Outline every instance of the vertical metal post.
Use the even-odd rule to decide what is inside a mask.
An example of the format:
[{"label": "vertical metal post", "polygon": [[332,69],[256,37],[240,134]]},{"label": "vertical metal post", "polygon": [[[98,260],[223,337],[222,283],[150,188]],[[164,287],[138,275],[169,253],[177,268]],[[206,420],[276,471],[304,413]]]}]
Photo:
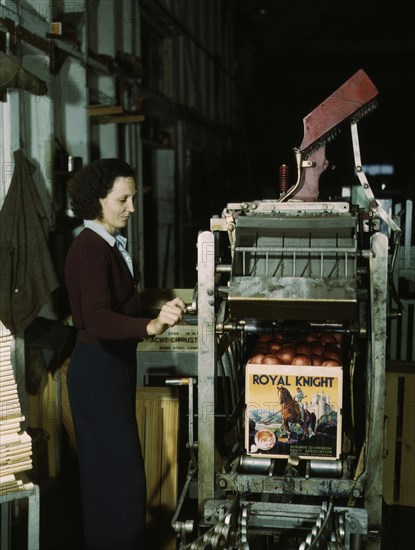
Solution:
[{"label": "vertical metal post", "polygon": [[38,485],[34,485],[28,497],[28,550],[38,550],[40,543],[40,490]]},{"label": "vertical metal post", "polygon": [[184,221],[188,219],[187,208],[188,203],[187,188],[185,165],[186,150],[185,141],[185,122],[179,119],[176,124],[176,159],[177,181],[178,182],[177,189],[177,219],[179,220],[177,226],[177,247],[176,251],[177,265],[177,278],[178,284],[182,287],[184,280],[184,268],[185,262],[183,245],[185,236],[184,233]]},{"label": "vertical metal post", "polygon": [[198,240],[198,371],[198,502],[200,513],[205,499],[214,497],[214,449],[215,445],[214,424],[215,380],[214,380],[216,356],[215,333],[214,282],[215,264],[215,246],[213,233],[207,231],[200,233]]},{"label": "vertical metal post", "polygon": [[176,268],[175,264],[176,252],[175,248],[176,238],[176,226],[175,209],[171,207],[176,203],[175,188],[175,161],[173,149],[154,149],[152,153],[155,206],[157,223],[157,242],[158,284],[158,288],[174,288]]},{"label": "vertical metal post", "polygon": [[38,485],[33,485],[28,489],[0,495],[1,521],[0,546],[1,550],[9,550],[11,541],[10,532],[11,523],[10,522],[10,503],[17,501],[24,498],[28,498],[28,512],[27,535],[27,550],[39,550],[40,546],[40,490]]},{"label": "vertical metal post", "polygon": [[8,550],[10,546],[10,502],[6,501],[1,503],[0,510],[0,549]]},{"label": "vertical metal post", "polygon": [[367,438],[368,445],[367,454],[367,477],[365,503],[369,518],[369,530],[378,535],[379,541],[374,543],[370,548],[380,548],[380,537],[382,513],[383,456],[384,399],[385,386],[387,311],[388,267],[388,239],[383,233],[377,233],[371,239],[370,276],[371,337],[371,371],[369,375],[369,395],[368,393],[370,415]]}]

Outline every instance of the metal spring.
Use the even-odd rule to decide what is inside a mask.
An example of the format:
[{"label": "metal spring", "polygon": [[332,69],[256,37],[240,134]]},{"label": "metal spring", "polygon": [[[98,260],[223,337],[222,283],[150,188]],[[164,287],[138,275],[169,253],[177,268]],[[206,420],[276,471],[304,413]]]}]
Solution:
[{"label": "metal spring", "polygon": [[282,164],[279,168],[279,186],[280,196],[286,193],[289,187],[289,166],[285,164]]}]

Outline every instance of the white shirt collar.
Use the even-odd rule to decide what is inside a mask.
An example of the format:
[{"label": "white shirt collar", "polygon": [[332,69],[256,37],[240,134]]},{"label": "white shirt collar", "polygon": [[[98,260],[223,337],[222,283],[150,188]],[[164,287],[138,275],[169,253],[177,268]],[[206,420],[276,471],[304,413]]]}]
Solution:
[{"label": "white shirt collar", "polygon": [[117,241],[117,247],[120,251],[127,266],[133,277],[134,273],[133,267],[132,260],[126,248],[127,243],[127,239],[117,232],[113,235],[106,230],[103,225],[93,220],[83,220],[84,226],[86,228],[88,228],[93,231],[99,235],[112,247],[114,247]]},{"label": "white shirt collar", "polygon": [[119,241],[123,248],[126,248],[127,239],[118,233],[118,232],[113,235],[106,230],[103,225],[93,220],[83,220],[84,227],[91,229],[99,235],[111,245],[109,246],[114,246],[116,240]]}]

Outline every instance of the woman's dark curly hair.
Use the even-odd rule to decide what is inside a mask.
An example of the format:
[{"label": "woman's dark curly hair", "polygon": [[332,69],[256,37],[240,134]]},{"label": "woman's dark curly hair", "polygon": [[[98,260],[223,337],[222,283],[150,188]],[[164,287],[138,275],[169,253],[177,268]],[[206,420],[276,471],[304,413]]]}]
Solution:
[{"label": "woman's dark curly hair", "polygon": [[134,172],[130,165],[119,159],[109,158],[107,159],[101,159],[91,162],[80,169],[69,182],[69,193],[71,200],[71,207],[74,214],[79,218],[89,220],[100,219],[102,215],[102,207],[99,199],[105,198],[112,189],[114,182],[117,177],[135,177]]}]

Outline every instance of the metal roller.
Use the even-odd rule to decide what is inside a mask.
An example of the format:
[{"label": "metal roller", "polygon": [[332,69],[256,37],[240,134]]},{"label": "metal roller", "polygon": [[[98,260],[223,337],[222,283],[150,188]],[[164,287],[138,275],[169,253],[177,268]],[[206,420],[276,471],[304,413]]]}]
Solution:
[{"label": "metal roller", "polygon": [[246,455],[242,455],[240,458],[239,468],[241,473],[250,474],[272,475],[273,464],[271,458],[266,458],[254,457]]},{"label": "metal roller", "polygon": [[310,460],[310,474],[319,477],[333,477],[338,478],[342,476],[343,469],[342,460],[335,460],[331,461],[325,460]]}]

